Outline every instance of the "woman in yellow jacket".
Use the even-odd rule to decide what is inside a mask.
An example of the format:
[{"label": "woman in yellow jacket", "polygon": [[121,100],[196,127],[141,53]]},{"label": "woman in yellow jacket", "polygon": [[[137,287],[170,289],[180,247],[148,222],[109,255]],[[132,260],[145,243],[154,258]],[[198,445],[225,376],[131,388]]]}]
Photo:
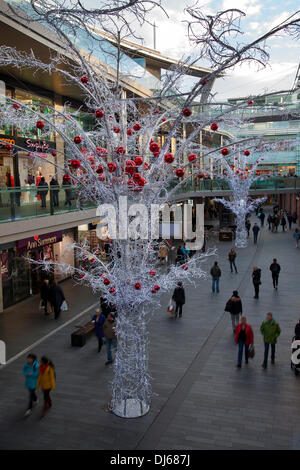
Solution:
[{"label": "woman in yellow jacket", "polygon": [[52,402],[50,396],[51,389],[53,392],[55,388],[55,378],[54,365],[47,357],[43,356],[41,359],[39,369],[39,374],[36,386],[36,390],[41,386],[44,396],[44,407],[42,411],[41,416],[45,415],[47,410],[52,406]]}]

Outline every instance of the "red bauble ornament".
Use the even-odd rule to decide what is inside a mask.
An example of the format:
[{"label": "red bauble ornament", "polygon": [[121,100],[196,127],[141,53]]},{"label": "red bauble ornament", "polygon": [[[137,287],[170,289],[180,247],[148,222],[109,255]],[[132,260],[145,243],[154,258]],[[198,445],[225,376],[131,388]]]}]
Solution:
[{"label": "red bauble ornament", "polygon": [[88,77],[86,76],[82,76],[84,77],[81,77],[80,81],[84,84],[88,83]]},{"label": "red bauble ornament", "polygon": [[164,155],[164,161],[169,164],[171,164],[174,160],[174,155],[170,153],[168,153]]},{"label": "red bauble ornament", "polygon": [[118,134],[119,132],[120,134],[120,127],[116,126],[115,125],[113,129],[114,133]]},{"label": "red bauble ornament", "polygon": [[160,286],[159,285],[155,285],[154,288],[155,291],[159,291],[160,290]]},{"label": "red bauble ornament", "polygon": [[75,136],[74,139],[74,143],[76,144],[80,144],[82,142],[82,138],[79,136]]},{"label": "red bauble ornament", "polygon": [[248,105],[253,105],[254,103],[254,101],[253,100],[249,100],[248,103]]},{"label": "red bauble ornament", "polygon": [[84,274],[80,274],[79,276],[80,278],[84,278]]},{"label": "red bauble ornament", "polygon": [[105,181],[105,177],[102,175],[101,174],[98,178],[99,181],[101,182]]},{"label": "red bauble ornament", "polygon": [[17,103],[14,103],[13,106],[14,109],[18,110],[20,107],[21,106]]},{"label": "red bauble ornament", "polygon": [[140,290],[141,289],[141,285],[140,282],[136,282],[138,283],[135,283],[135,288],[136,290]]},{"label": "red bauble ornament", "polygon": [[139,156],[137,156],[134,161],[135,165],[139,166],[142,165],[143,161],[143,158]]},{"label": "red bauble ornament", "polygon": [[149,273],[151,277],[152,275],[152,277],[156,275],[156,271],[155,270],[151,270]]},{"label": "red bauble ornament", "polygon": [[156,151],[158,152],[153,152],[153,157],[158,158],[160,153],[160,151]]},{"label": "red bauble ornament", "polygon": [[152,293],[156,293],[157,291],[153,288],[151,291]]},{"label": "red bauble ornament", "polygon": [[162,118],[161,121],[164,122],[166,121],[166,118]]},{"label": "red bauble ornament", "polygon": [[134,132],[132,129],[128,129],[127,131],[127,135],[130,136],[131,136],[135,133]]},{"label": "red bauble ornament", "polygon": [[160,150],[160,149],[159,145],[155,142],[151,142],[149,148],[151,152],[159,152]]},{"label": "red bauble ornament", "polygon": [[80,166],[80,161],[78,159],[74,159],[70,161],[70,166],[74,169],[78,169]]},{"label": "red bauble ornament", "polygon": [[101,165],[99,165],[96,171],[97,174],[102,174],[104,171],[104,167]]},{"label": "red bauble ornament", "polygon": [[159,112],[159,108],[154,108],[153,113],[154,114],[158,114]]},{"label": "red bauble ornament", "polygon": [[250,155],[250,151],[249,150],[245,150],[244,153],[245,156],[249,156]]},{"label": "red bauble ornament", "polygon": [[187,108],[182,111],[182,112],[185,117],[189,117],[192,113],[193,112],[189,109]]},{"label": "red bauble ornament", "polygon": [[69,175],[67,174],[66,173],[63,177],[64,182],[70,182],[71,179]]},{"label": "red bauble ornament", "polygon": [[212,131],[216,131],[218,128],[218,124],[216,123],[212,123],[210,127]]},{"label": "red bauble ornament", "polygon": [[207,80],[206,79],[202,79],[200,83],[201,83],[202,86],[205,86],[207,84]]},{"label": "red bauble ornament", "polygon": [[141,125],[139,123],[135,123],[133,126],[133,128],[135,131],[139,131],[141,129]]},{"label": "red bauble ornament", "polygon": [[183,177],[184,175],[184,170],[180,168],[176,170],[176,176],[179,177]]},{"label": "red bauble ornament", "polygon": [[109,290],[110,293],[114,294],[116,292],[115,288],[111,287]]},{"label": "red bauble ornament", "polygon": [[109,285],[110,283],[110,279],[109,278],[105,278],[103,281],[103,282],[105,285]]},{"label": "red bauble ornament", "polygon": [[117,166],[115,162],[109,162],[108,164],[107,162],[108,171],[111,173],[115,172],[117,168]]},{"label": "red bauble ornament", "polygon": [[135,168],[136,166],[134,161],[130,160],[126,160],[125,173],[131,175],[136,171]]},{"label": "red bauble ornament", "polygon": [[195,154],[190,154],[188,157],[189,162],[192,162],[196,160],[197,159],[197,155]]},{"label": "red bauble ornament", "polygon": [[45,125],[43,121],[39,120],[38,122],[37,120],[36,127],[41,130],[42,129],[46,126]]},{"label": "red bauble ornament", "polygon": [[205,176],[203,172],[201,172],[197,174],[197,178],[200,179],[204,178],[204,176]]},{"label": "red bauble ornament", "polygon": [[12,149],[12,145],[10,144],[6,144],[5,146],[6,150],[10,150],[9,151]]},{"label": "red bauble ornament", "polygon": [[146,179],[142,177],[140,177],[137,181],[138,186],[143,187],[146,183]]},{"label": "red bauble ornament", "polygon": [[229,153],[229,149],[225,148],[224,147],[221,151],[221,152],[223,156],[227,156]]},{"label": "red bauble ornament", "polygon": [[140,181],[141,176],[140,173],[136,172],[137,173],[134,173],[132,178],[136,183],[139,179]]},{"label": "red bauble ornament", "polygon": [[35,235],[34,237],[34,241],[35,239],[37,242],[38,238],[38,235]]},{"label": "red bauble ornament", "polygon": [[98,109],[100,110],[96,110],[95,113],[95,117],[99,119],[103,118],[105,113],[104,112],[102,109]]},{"label": "red bauble ornament", "polygon": [[182,268],[184,270],[188,270],[188,266],[187,265],[183,265]]},{"label": "red bauble ornament", "polygon": [[52,151],[52,156],[56,157],[55,156],[57,155],[56,151]]},{"label": "red bauble ornament", "polygon": [[148,162],[144,162],[144,169],[145,171],[149,170],[150,166]]},{"label": "red bauble ornament", "polygon": [[99,147],[96,147],[96,151],[99,156],[105,158],[107,155],[107,149]]},{"label": "red bauble ornament", "polygon": [[124,155],[126,152],[126,148],[123,146],[118,146],[116,150],[116,152],[120,155]]}]

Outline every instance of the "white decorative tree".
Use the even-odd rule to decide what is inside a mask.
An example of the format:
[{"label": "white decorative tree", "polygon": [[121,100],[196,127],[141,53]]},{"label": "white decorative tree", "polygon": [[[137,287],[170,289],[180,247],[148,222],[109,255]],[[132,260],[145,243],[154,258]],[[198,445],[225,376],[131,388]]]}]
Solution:
[{"label": "white decorative tree", "polygon": [[[177,86],[182,77],[189,72],[189,62],[184,63],[165,75],[161,88],[148,99],[123,97],[122,90],[125,77],[121,67],[122,57],[120,42],[123,35],[133,34],[132,16],[142,23],[147,20],[147,13],[160,2],[138,0],[101,2],[97,8],[88,8],[75,0],[71,5],[55,0],[50,3],[33,0],[20,6],[28,13],[27,21],[38,21],[51,27],[58,35],[66,55],[52,57],[47,64],[34,55],[4,46],[0,46],[0,65],[22,69],[28,67],[51,74],[58,74],[67,82],[80,88],[84,110],[94,115],[94,128],[86,133],[77,120],[78,112],[69,113],[65,107],[61,110],[54,109],[46,116],[40,110],[12,99],[1,105],[0,124],[12,124],[18,128],[35,127],[41,130],[43,137],[54,131],[64,142],[65,167],[54,165],[66,188],[70,183],[76,192],[79,207],[84,209],[86,201],[93,201],[96,206],[108,204],[107,209],[119,224],[115,231],[113,222],[109,229],[112,242],[110,260],[107,264],[84,244],[75,244],[80,263],[74,274],[78,284],[86,284],[95,292],[100,292],[109,304],[115,304],[118,313],[117,324],[118,349],[114,366],[111,406],[112,411],[121,417],[134,417],[143,415],[150,409],[151,387],[148,373],[147,324],[152,310],[160,305],[158,292],[170,292],[179,281],[191,282],[206,275],[200,265],[212,251],[204,255],[198,251],[184,266],[172,265],[167,272],[157,265],[158,234],[153,234],[154,229],[149,214],[154,205],[166,205],[173,195],[189,178],[188,167],[199,159],[199,130],[204,129],[212,134],[228,120],[227,112],[218,114],[213,120],[207,107],[212,99],[210,91],[213,80],[241,61],[254,61],[264,65],[269,61],[264,44],[274,33],[287,31],[296,37],[299,31],[299,17],[293,16],[250,44],[230,44],[232,32],[240,32],[237,24],[243,13],[238,10],[228,10],[213,17],[203,15],[199,7],[187,8],[192,19],[188,26],[191,39],[199,49],[198,58],[208,58],[212,64],[213,70],[194,83],[190,91],[179,94]],[[113,59],[116,72],[114,78],[109,78],[107,67],[95,59],[99,49]],[[95,28],[112,31],[117,42],[116,53],[95,32]],[[241,201],[241,197],[247,198],[246,190],[240,190],[240,177],[232,186],[234,201]],[[156,141],[162,129],[166,135],[161,147]],[[245,198],[245,207],[236,210],[238,214],[245,214],[250,206]],[[183,122],[191,128],[185,137],[182,131]],[[60,265],[61,270],[73,272],[73,267]],[[42,261],[42,269],[51,269],[52,265]],[[12,8],[16,16],[24,16],[24,12]],[[128,219],[124,201],[129,201]],[[236,170],[232,175],[232,182],[236,181]],[[82,48],[82,41],[86,44],[86,53]],[[198,110],[199,99],[204,108]],[[206,154],[211,157],[211,148]],[[248,106],[247,102],[239,106]]]}]

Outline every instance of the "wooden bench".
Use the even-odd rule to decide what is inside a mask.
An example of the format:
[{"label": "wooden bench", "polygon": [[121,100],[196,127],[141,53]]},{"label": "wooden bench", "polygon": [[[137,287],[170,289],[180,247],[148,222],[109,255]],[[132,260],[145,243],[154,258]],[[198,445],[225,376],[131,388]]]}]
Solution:
[{"label": "wooden bench", "polygon": [[77,330],[71,334],[71,345],[74,346],[78,347],[82,347],[85,345],[87,338],[88,338],[94,333],[95,327],[95,323],[92,321],[87,322],[84,326],[79,326]]}]

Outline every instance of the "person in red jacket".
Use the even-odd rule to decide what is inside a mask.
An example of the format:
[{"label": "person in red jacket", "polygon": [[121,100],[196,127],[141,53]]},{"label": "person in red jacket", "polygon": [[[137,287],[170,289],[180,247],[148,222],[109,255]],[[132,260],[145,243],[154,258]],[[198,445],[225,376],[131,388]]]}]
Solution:
[{"label": "person in red jacket", "polygon": [[242,316],[241,321],[236,327],[235,336],[235,343],[238,344],[238,359],[237,368],[241,368],[243,352],[245,346],[245,363],[248,364],[248,354],[249,346],[253,344],[254,336],[253,331],[251,325],[247,324],[247,320],[245,316]]}]

